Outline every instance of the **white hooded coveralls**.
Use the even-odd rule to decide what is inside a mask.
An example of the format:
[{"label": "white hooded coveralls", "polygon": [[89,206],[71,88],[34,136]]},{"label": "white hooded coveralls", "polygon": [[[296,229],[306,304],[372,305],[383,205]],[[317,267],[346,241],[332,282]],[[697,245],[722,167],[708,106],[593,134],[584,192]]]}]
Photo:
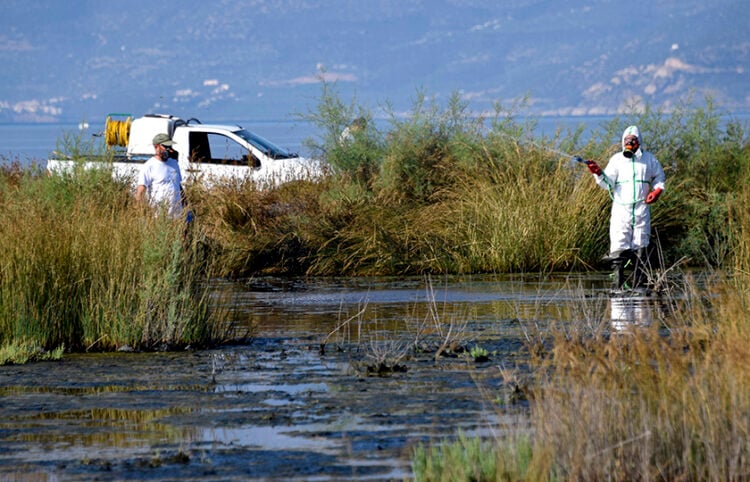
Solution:
[{"label": "white hooded coveralls", "polygon": [[645,203],[645,199],[650,191],[665,187],[665,175],[661,165],[655,156],[641,148],[642,141],[639,129],[635,126],[630,126],[623,132],[621,144],[624,151],[624,138],[631,135],[637,136],[640,146],[632,158],[626,158],[621,151],[611,157],[602,175],[594,175],[596,181],[599,186],[608,190],[613,200],[610,223],[610,256],[614,256],[627,249],[634,250],[648,246],[650,235],[650,206]]}]

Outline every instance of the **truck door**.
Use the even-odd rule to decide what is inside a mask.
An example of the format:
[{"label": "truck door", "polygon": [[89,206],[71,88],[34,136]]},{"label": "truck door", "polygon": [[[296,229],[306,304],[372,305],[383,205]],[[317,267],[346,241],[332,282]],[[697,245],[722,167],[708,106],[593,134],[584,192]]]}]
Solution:
[{"label": "truck door", "polygon": [[190,147],[189,160],[192,163],[199,163],[210,162],[211,158],[211,154],[207,134],[204,132],[189,132],[189,143]]},{"label": "truck door", "polygon": [[208,141],[210,146],[211,162],[217,164],[241,167],[247,167],[260,168],[260,161],[244,146],[227,136],[215,133],[207,133]]}]

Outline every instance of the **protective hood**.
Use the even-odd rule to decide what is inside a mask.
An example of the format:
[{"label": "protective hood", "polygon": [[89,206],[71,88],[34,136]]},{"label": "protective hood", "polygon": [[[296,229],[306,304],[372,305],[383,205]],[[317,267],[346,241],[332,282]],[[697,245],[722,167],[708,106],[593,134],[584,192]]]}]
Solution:
[{"label": "protective hood", "polygon": [[624,151],[625,148],[624,141],[627,136],[631,135],[635,135],[638,139],[639,146],[642,145],[642,139],[638,127],[633,125],[626,128],[622,135],[621,140],[621,146]]}]

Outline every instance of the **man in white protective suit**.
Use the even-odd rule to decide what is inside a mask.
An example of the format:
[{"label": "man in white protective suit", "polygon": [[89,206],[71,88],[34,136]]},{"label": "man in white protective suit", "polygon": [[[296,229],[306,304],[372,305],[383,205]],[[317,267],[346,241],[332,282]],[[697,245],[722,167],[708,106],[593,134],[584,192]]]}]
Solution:
[{"label": "man in white protective suit", "polygon": [[[654,155],[642,149],[642,139],[638,126],[628,126],[622,134],[622,151],[612,156],[603,171],[592,159],[585,162],[600,187],[607,189],[613,201],[610,222],[610,249],[608,258],[612,261],[614,290],[629,288],[638,289],[643,288],[647,280],[645,268],[649,259],[648,249],[651,231],[650,205],[658,200],[665,188],[665,175],[661,165]],[[627,285],[623,269],[633,262],[633,285]]]}]

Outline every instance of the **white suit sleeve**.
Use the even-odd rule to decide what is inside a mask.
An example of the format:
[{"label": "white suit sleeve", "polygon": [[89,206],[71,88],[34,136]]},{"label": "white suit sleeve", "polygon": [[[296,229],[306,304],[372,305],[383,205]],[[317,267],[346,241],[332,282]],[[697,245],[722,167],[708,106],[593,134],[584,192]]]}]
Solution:
[{"label": "white suit sleeve", "polygon": [[611,158],[604,170],[603,168],[602,175],[594,175],[595,181],[602,189],[609,190],[613,189],[617,179],[617,169],[615,164]]},{"label": "white suit sleeve", "polygon": [[652,189],[665,189],[665,174],[661,165],[658,160],[654,157],[652,157],[653,163],[653,171],[651,179]]}]

